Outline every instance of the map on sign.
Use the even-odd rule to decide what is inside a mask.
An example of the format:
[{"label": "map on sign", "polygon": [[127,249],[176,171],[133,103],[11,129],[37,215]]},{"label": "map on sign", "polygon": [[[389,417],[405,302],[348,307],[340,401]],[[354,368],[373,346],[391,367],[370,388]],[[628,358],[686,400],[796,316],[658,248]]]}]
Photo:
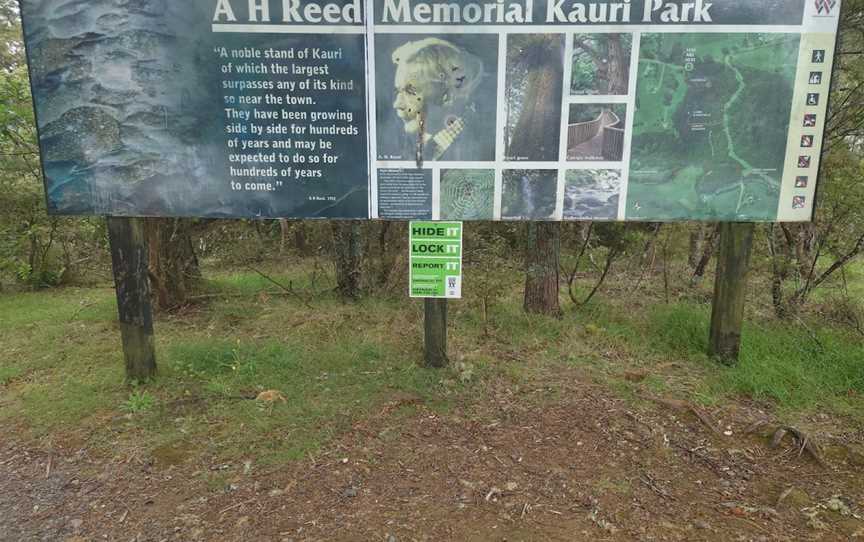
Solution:
[{"label": "map on sign", "polygon": [[815,205],[841,0],[470,0],[194,0],[138,3],[101,0],[20,0],[49,213],[60,215],[168,216],[405,220],[810,221]]},{"label": "map on sign", "polygon": [[641,44],[628,199],[628,215],[633,218],[732,220],[744,217],[750,220],[771,220],[776,216],[788,135],[775,127],[788,124],[796,76],[800,36],[796,34],[718,34],[643,34]]}]

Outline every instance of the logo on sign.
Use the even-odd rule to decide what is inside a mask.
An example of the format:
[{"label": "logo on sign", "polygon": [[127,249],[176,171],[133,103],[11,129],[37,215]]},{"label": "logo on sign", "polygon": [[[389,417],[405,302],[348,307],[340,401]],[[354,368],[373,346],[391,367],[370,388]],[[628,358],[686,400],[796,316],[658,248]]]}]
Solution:
[{"label": "logo on sign", "polygon": [[816,8],[818,14],[823,14],[827,15],[831,13],[836,6],[838,0],[814,0]]}]

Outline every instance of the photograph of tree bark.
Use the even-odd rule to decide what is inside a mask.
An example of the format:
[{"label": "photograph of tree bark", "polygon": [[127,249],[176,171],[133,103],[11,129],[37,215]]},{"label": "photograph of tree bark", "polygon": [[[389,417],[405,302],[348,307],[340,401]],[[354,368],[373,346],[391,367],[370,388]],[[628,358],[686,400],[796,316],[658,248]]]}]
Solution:
[{"label": "photograph of tree bark", "polygon": [[564,36],[559,34],[514,34],[507,37],[506,102],[507,114],[505,159],[512,161],[557,161],[559,152],[564,50]]}]

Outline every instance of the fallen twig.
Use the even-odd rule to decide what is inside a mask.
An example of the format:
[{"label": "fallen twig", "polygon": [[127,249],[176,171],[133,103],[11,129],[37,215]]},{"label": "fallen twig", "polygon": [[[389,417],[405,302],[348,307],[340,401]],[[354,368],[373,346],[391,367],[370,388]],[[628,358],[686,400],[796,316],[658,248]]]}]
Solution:
[{"label": "fallen twig", "polygon": [[720,433],[712,419],[693,404],[687,401],[682,401],[652,396],[648,396],[649,399],[663,406],[666,406],[678,410],[683,410],[688,411],[698,418],[702,423],[714,433],[719,435]]},{"label": "fallen twig", "polygon": [[17,458],[21,457],[20,454],[12,456],[12,457],[1,462],[0,461],[0,465],[5,465],[10,463],[16,459],[19,459]]},{"label": "fallen twig", "polygon": [[228,512],[229,511],[239,507],[245,504],[247,504],[255,500],[254,496],[253,498],[248,499],[234,504],[222,510],[219,514],[221,516]]},{"label": "fallen twig", "polygon": [[779,446],[787,434],[792,436],[798,449],[798,458],[806,451],[821,467],[828,467],[822,458],[817,445],[810,436],[791,426],[780,426],[774,432],[771,439],[771,447],[775,448]]},{"label": "fallen twig", "polygon": [[649,476],[645,474],[641,474],[640,479],[643,483],[653,491],[662,497],[669,500],[676,500],[674,496],[671,495],[666,491],[658,486]]},{"label": "fallen twig", "polygon": [[304,304],[308,309],[314,309],[307,299],[303,298],[300,294],[293,289],[293,284],[289,281],[288,286],[283,285],[271,277],[254,267],[247,265],[247,268],[256,273],[269,282],[275,285],[287,293],[291,294]]}]

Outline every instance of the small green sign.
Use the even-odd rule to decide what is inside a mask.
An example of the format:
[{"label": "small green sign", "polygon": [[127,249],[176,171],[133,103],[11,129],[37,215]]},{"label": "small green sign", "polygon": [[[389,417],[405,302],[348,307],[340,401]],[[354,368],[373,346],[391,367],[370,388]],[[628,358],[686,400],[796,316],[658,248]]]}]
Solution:
[{"label": "small green sign", "polygon": [[442,222],[416,221],[410,223],[410,256],[409,260],[410,294],[411,298],[461,298],[462,272],[462,222]]}]

